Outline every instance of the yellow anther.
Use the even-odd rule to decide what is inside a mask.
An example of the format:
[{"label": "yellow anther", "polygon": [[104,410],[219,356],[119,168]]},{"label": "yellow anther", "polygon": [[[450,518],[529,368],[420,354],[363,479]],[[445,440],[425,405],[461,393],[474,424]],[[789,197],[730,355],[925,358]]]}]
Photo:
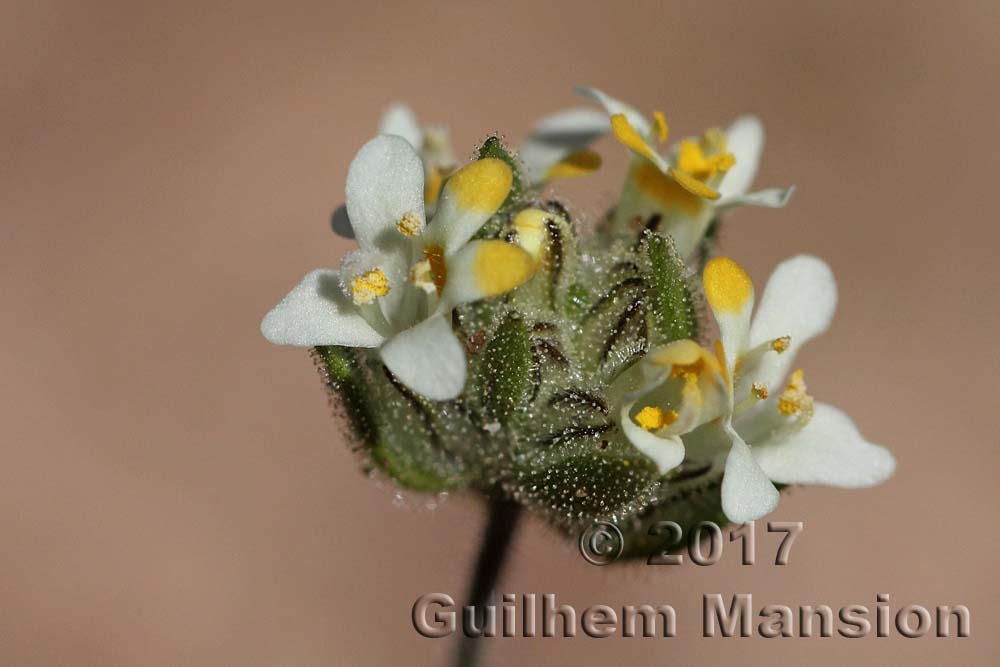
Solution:
[{"label": "yellow anther", "polygon": [[677,161],[677,170],[682,172],[693,180],[706,184],[714,179],[718,174],[726,172],[735,165],[735,158],[732,154],[725,151],[726,141],[724,133],[716,128],[707,131],[699,142],[691,139],[682,140],[678,150]]},{"label": "yellow anther", "polygon": [[413,237],[419,235],[423,228],[423,223],[417,215],[413,212],[407,212],[397,223],[397,228],[404,236]]},{"label": "yellow anther", "polygon": [[369,304],[374,302],[377,298],[387,295],[390,289],[389,283],[384,273],[380,269],[376,268],[364,273],[354,278],[351,282],[351,289],[354,302],[359,305]]},{"label": "yellow anther", "polygon": [[762,383],[753,383],[751,389],[753,395],[758,399],[763,400],[767,398],[769,394],[768,390],[766,385]]},{"label": "yellow anther", "polygon": [[714,158],[715,164],[715,168],[720,172],[726,172],[736,164],[735,156],[730,153],[724,153]]},{"label": "yellow anther", "polygon": [[676,411],[672,410],[663,411],[659,408],[652,406],[646,406],[635,415],[635,420],[637,424],[647,431],[657,430],[671,424],[677,420],[679,415]]},{"label": "yellow anther", "polygon": [[685,139],[679,145],[677,157],[677,168],[682,171],[700,180],[703,180],[709,175],[711,165],[705,156],[700,144],[692,139]]},{"label": "yellow anther", "polygon": [[781,414],[787,416],[798,415],[804,423],[812,417],[814,410],[814,400],[807,392],[807,387],[804,381],[804,372],[800,369],[793,373],[778,402],[778,409]]},{"label": "yellow anther", "polygon": [[668,137],[669,131],[668,125],[664,115],[661,111],[655,111],[654,114],[655,127],[657,131],[657,137],[660,144],[665,143]]},{"label": "yellow anther", "polygon": [[771,342],[770,347],[772,350],[780,354],[786,351],[790,345],[791,337],[787,335],[775,339]]}]

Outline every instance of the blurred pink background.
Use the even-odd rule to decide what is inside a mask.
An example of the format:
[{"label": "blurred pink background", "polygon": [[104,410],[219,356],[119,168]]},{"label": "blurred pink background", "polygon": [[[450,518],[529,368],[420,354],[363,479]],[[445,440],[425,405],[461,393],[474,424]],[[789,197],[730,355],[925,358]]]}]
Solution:
[{"label": "blurred pink background", "polygon": [[[679,638],[492,640],[486,664],[815,664],[996,664],[1000,594],[997,570],[998,352],[996,141],[999,8],[995,2],[837,4],[813,2],[505,3],[49,2],[4,2],[0,44],[0,178],[3,323],[0,351],[0,665],[443,665],[451,642],[420,638],[409,623],[414,599],[435,590],[461,597],[483,517],[478,501],[457,495],[434,511],[362,476],[345,446],[306,353],[268,345],[258,333],[260,316],[309,268],[335,265],[348,246],[330,234],[327,215],[341,201],[347,165],[391,100],[408,100],[423,119],[450,123],[461,157],[494,129],[515,141],[545,112],[577,104],[572,84],[597,85],[645,109],[664,108],[676,137],[755,111],[769,130],[759,184],[799,186],[784,211],[743,210],[729,217],[723,244],[761,285],[775,262],[796,252],[820,253],[837,272],[842,297],[833,329],[804,354],[811,391],[851,413],[869,439],[891,446],[900,463],[894,480],[870,491],[799,488],[784,497],[774,519],[806,521],[787,568],[770,564],[776,536],[759,535],[757,566],[740,567],[734,547],[717,566],[595,568],[535,520],[520,533],[503,591],[552,593],[574,605],[670,603],[678,610]],[[755,604],[875,604],[875,593],[890,593],[893,606],[965,603],[973,613],[969,639],[701,639],[701,595],[753,592]],[[584,217],[595,217],[616,196],[626,158],[614,141],[603,140],[606,165],[595,177],[556,187]]]}]

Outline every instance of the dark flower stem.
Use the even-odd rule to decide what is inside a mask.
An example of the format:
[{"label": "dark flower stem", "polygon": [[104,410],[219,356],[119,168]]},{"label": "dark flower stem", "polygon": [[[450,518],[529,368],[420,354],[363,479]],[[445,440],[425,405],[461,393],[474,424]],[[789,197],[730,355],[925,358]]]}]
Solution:
[{"label": "dark flower stem", "polygon": [[[510,547],[521,513],[521,504],[495,494],[489,501],[489,514],[484,530],[479,553],[472,579],[466,597],[466,605],[476,608],[477,625],[482,628],[482,621],[485,617],[485,609],[496,586],[502,569],[510,551]],[[469,637],[460,632],[454,663],[455,667],[475,667],[481,654],[483,643],[483,637]]]}]

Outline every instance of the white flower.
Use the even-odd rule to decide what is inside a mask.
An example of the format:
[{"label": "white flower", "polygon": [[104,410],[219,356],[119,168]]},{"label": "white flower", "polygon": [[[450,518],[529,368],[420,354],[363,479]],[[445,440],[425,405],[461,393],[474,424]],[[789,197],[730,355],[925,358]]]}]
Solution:
[{"label": "white flower", "polygon": [[310,272],[264,319],[260,329],[272,343],[301,346],[335,345],[379,348],[382,360],[399,380],[415,391],[433,400],[449,400],[462,393],[466,376],[465,349],[452,332],[449,314],[456,305],[508,292],[530,278],[534,263],[527,251],[501,240],[469,241],[479,228],[500,208],[512,185],[512,172],[505,162],[492,158],[478,160],[453,173],[443,186],[436,212],[429,224],[425,221],[424,172],[421,159],[408,141],[397,136],[382,135],[369,142],[358,152],[349,169],[346,188],[347,216],[359,249],[344,257],[340,270],[320,269]]},{"label": "white flower", "polygon": [[719,426],[732,444],[726,457],[721,506],[729,519],[743,524],[770,513],[777,505],[779,495],[772,482],[784,484],[823,484],[851,489],[880,484],[893,474],[896,461],[887,449],[864,440],[849,416],[831,405],[815,402],[806,390],[801,369],[787,376],[799,347],[828,328],[836,306],[836,285],[830,268],[819,258],[802,255],[787,260],[774,269],[751,325],[754,296],[753,284],[740,266],[729,258],[715,258],[706,266],[703,277],[706,296],[719,326],[727,398],[721,423],[709,424],[685,437],[689,453],[707,452],[720,441]]},{"label": "white flower", "polygon": [[[541,187],[550,180],[585,175],[599,168],[601,161],[600,156],[586,147],[609,131],[607,115],[589,108],[572,108],[548,115],[537,122],[529,135],[519,146],[517,152],[522,168],[523,183],[532,188]],[[421,126],[412,110],[404,104],[398,103],[391,106],[383,115],[379,131],[383,134],[395,134],[406,139],[421,153],[428,175],[428,202],[437,197],[432,188],[453,170],[455,163],[447,129],[442,126]]]},{"label": "white flower", "polygon": [[662,475],[679,465],[685,457],[685,447],[681,437],[707,421],[717,418],[723,409],[724,389],[721,365],[715,356],[693,340],[678,340],[651,351],[614,381],[611,391],[613,404],[620,405],[617,417],[624,434],[635,447],[653,460]]},{"label": "white flower", "polygon": [[718,212],[741,205],[752,205],[776,208],[784,207],[794,188],[772,188],[750,193],[749,189],[757,170],[763,146],[763,126],[757,118],[749,115],[738,118],[727,130],[709,129],[700,139],[688,138],[673,147],[665,158],[653,146],[667,142],[668,128],[664,115],[657,110],[652,123],[633,107],[594,88],[577,88],[578,92],[599,102],[606,109],[614,135],[634,154],[614,218],[615,224],[623,227],[635,220],[648,221],[653,215],[660,216],[659,229],[672,235],[679,251],[685,258],[694,252]]},{"label": "white flower", "polygon": [[762,517],[777,507],[778,493],[772,482],[787,484],[822,484],[850,488],[872,486],[885,480],[894,472],[895,460],[886,448],[866,442],[848,416],[833,406],[815,402],[808,393],[801,369],[787,377],[799,347],[828,328],[836,302],[836,286],[831,272],[824,262],[811,256],[797,256],[780,264],[771,276],[752,324],[750,318],[754,303],[753,285],[741,267],[729,258],[713,259],[704,271],[705,292],[722,334],[714,354],[690,340],[677,341],[652,351],[614,382],[626,396],[619,417],[623,431],[633,445],[655,461],[662,474],[687,458],[725,460],[722,494],[723,510],[731,521],[742,523]]}]

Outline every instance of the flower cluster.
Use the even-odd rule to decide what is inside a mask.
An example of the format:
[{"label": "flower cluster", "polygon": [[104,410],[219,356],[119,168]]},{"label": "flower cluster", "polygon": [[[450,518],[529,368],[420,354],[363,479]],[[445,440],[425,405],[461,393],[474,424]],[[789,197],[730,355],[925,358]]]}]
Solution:
[{"label": "flower cluster", "polygon": [[[448,133],[442,126],[422,126],[404,104],[386,111],[377,136],[361,147],[348,172],[345,204],[333,216],[334,230],[358,243],[336,269],[314,269],[262,320],[263,335],[273,343],[313,348],[327,385],[343,411],[368,466],[379,469],[405,488],[436,492],[467,488],[511,497],[566,527],[602,518],[616,520],[642,535],[646,524],[664,517],[690,524],[709,519],[748,522],[770,513],[778,502],[778,485],[807,484],[859,487],[877,484],[892,475],[895,460],[885,448],[867,442],[844,412],[814,400],[793,361],[802,344],[829,328],[836,302],[836,285],[828,265],[814,256],[795,256],[776,267],[755,310],[755,288],[740,264],[715,252],[714,233],[726,212],[741,205],[783,207],[793,188],[750,189],[763,147],[763,126],[751,115],[678,142],[661,153],[670,133],[663,112],[646,115],[595,88],[577,90],[599,106],[565,110],[542,119],[515,151],[491,135],[464,167],[455,159]],[[583,234],[565,205],[544,195],[551,179],[589,175],[602,164],[591,143],[610,132],[632,155],[619,200],[595,230]],[[710,312],[720,338],[709,345]]]}]

